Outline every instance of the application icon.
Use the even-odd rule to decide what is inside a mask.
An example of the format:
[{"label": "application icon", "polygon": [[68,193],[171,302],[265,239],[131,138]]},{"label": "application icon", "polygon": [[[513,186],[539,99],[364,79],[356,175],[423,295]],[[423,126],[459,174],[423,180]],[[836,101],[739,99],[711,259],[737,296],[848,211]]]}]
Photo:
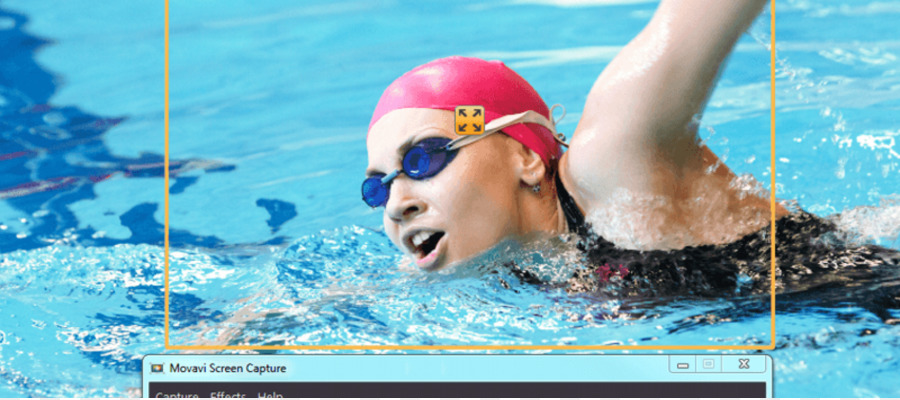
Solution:
[{"label": "application icon", "polygon": [[162,373],[163,371],[163,364],[151,364],[151,372],[154,373]]},{"label": "application icon", "polygon": [[485,124],[484,107],[475,105],[469,105],[465,106],[457,106],[455,109],[455,132],[459,135],[479,135],[483,133]]}]

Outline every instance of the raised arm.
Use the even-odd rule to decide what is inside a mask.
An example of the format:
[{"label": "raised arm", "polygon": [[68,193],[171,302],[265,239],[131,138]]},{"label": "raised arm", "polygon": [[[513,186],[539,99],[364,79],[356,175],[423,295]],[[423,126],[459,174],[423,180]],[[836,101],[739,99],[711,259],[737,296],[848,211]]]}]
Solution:
[{"label": "raised arm", "polygon": [[[632,194],[654,197],[656,205],[667,203],[670,208],[657,210],[652,218],[642,215],[649,226],[660,223],[688,229],[693,219],[710,216],[703,213],[713,212],[712,218],[724,217],[738,208],[767,208],[767,203],[739,201],[737,191],[727,189],[735,175],[726,167],[715,168],[718,158],[698,142],[696,133],[699,119],[724,62],[737,40],[764,7],[765,0],[663,0],[646,27],[617,56],[600,75],[590,91],[583,113],[561,167],[562,182],[573,189],[576,200],[587,213],[610,207],[615,192],[623,189]],[[685,202],[698,196],[714,196],[725,203],[717,208],[707,203],[700,209]],[[696,237],[685,239],[683,244],[728,241],[703,238],[685,231],[677,234]],[[680,247],[678,243],[662,244],[658,247]],[[667,233],[653,232],[654,238]]]}]

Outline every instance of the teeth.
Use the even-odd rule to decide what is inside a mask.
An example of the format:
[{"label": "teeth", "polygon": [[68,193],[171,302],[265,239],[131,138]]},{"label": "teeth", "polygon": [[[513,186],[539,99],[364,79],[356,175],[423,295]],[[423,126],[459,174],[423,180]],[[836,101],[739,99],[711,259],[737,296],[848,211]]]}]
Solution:
[{"label": "teeth", "polygon": [[427,232],[420,232],[413,237],[412,240],[413,245],[418,248],[419,246],[431,236],[431,234]]}]

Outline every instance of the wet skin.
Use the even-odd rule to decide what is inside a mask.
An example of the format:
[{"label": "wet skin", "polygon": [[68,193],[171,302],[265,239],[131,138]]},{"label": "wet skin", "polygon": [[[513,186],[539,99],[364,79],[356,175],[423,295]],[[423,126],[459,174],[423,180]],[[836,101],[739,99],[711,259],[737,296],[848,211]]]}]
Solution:
[{"label": "wet skin", "polygon": [[[424,180],[414,180],[402,173],[391,183],[389,200],[384,208],[383,222],[386,232],[396,246],[411,256],[417,265],[424,270],[436,270],[481,253],[504,239],[542,230],[554,232],[558,229],[561,215],[554,208],[554,198],[533,193],[534,184],[548,185],[545,168],[539,157],[519,143],[503,134],[495,134],[460,149],[454,160],[435,176]],[[453,112],[427,109],[400,109],[387,114],[372,127],[367,139],[369,162],[366,174],[387,173],[400,168],[402,157],[409,145],[430,137],[458,138],[453,131]],[[417,235],[424,233],[419,239],[428,236],[425,244],[413,242]]]}]

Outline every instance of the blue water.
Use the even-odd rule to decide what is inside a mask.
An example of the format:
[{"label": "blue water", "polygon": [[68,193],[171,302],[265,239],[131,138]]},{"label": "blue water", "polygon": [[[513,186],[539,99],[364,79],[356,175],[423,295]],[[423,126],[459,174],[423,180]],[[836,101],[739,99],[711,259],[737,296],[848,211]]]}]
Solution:
[{"label": "blue water", "polygon": [[[454,53],[503,60],[532,83],[548,103],[563,103],[569,112],[560,130],[573,131],[587,92],[600,70],[652,15],[654,1],[390,2],[255,2],[233,1],[171,3],[170,186],[172,315],[170,341],[175,344],[353,344],[742,345],[771,343],[766,298],[664,299],[650,303],[567,294],[561,289],[522,283],[502,265],[511,258],[552,282],[563,282],[580,264],[571,243],[553,241],[534,247],[503,246],[469,266],[426,275],[406,266],[381,229],[381,215],[359,201],[358,184],[366,163],[364,133],[372,109],[385,85],[412,66]],[[141,355],[163,352],[163,197],[164,11],[159,1],[108,2],[7,0],[0,2],[0,335],[0,397],[139,396]],[[777,128],[777,196],[843,226],[851,240],[900,248],[900,154],[898,29],[900,1],[783,1],[778,1]],[[900,325],[889,324],[853,300],[896,280],[779,297],[775,358],[776,397],[900,397]],[[701,137],[733,170],[769,183],[769,14],[764,14],[738,45],[709,104]],[[900,310],[884,311],[900,319]]]}]

